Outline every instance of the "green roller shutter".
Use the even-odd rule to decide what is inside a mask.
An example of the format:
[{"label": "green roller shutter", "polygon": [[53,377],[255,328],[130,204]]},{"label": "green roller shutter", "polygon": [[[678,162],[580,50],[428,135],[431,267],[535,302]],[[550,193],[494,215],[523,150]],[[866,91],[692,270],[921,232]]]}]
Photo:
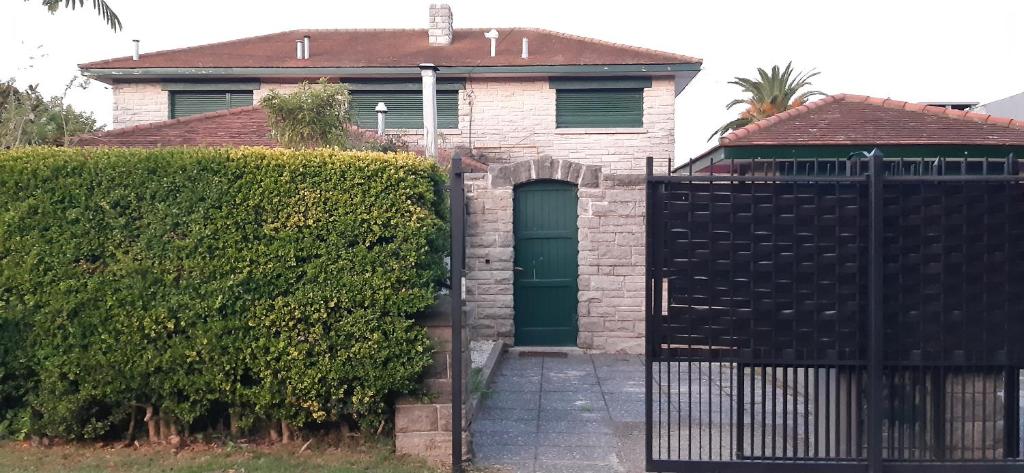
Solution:
[{"label": "green roller shutter", "polygon": [[556,89],[556,127],[561,128],[639,128],[643,126],[643,89]]},{"label": "green roller shutter", "polygon": [[[375,109],[379,102],[383,102],[387,106],[386,125],[388,129],[423,129],[422,92],[406,90],[355,90],[350,92],[352,99],[351,108],[352,118],[360,128],[377,129],[377,115]],[[438,90],[437,98],[438,127],[442,129],[458,129],[458,90]]]},{"label": "green roller shutter", "polygon": [[171,91],[170,96],[170,118],[179,118],[199,114],[253,105],[253,91]]}]

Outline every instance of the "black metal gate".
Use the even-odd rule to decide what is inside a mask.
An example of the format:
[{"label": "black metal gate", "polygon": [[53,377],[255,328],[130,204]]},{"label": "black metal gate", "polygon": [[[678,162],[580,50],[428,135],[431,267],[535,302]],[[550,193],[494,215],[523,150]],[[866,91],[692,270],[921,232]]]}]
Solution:
[{"label": "black metal gate", "polygon": [[1021,449],[1021,371],[1024,366],[1024,183],[1014,159],[884,159],[877,150],[843,160],[732,160],[712,168],[729,170],[727,175],[654,176],[648,161],[647,195],[646,414],[648,470],[700,472],[837,471],[1024,471]]}]

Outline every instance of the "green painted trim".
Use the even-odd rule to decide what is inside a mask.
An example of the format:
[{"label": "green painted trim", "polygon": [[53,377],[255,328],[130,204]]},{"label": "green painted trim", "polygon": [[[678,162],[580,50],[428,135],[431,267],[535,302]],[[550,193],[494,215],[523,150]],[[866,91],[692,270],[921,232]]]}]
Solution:
[{"label": "green painted trim", "polygon": [[194,82],[172,81],[161,81],[161,89],[165,91],[216,91],[239,90],[256,90],[260,89],[260,81],[230,82]]},{"label": "green painted trim", "polygon": [[[346,67],[294,68],[255,67],[246,68],[82,68],[82,73],[89,77],[114,81],[121,79],[195,78],[201,76],[253,78],[258,77],[340,77],[367,76],[421,76],[420,69],[416,67]],[[553,74],[628,74],[633,73],[652,74],[656,73],[673,74],[690,71],[698,71],[702,68],[699,64],[606,65],[561,65],[539,66],[487,66],[473,67],[467,66],[439,67],[439,75],[455,76],[498,74],[534,74],[538,75]]]},{"label": "green painted trim", "polygon": [[[853,153],[861,151],[869,152],[877,146],[845,145],[822,146],[740,146],[724,147],[718,146],[709,150],[693,159],[672,169],[672,174],[687,174],[691,167],[695,170],[700,170],[713,163],[731,159],[834,159],[845,160]],[[1024,158],[1024,146],[994,145],[877,145],[887,159],[913,159],[942,157],[975,159],[982,158],[1006,158],[1010,153],[1019,158]]]},{"label": "green painted trim", "polygon": [[953,157],[982,158],[1005,157],[1011,152],[1020,157],[1024,157],[1024,146],[976,145],[964,145],[951,144],[947,145],[883,145],[873,146],[851,145],[825,146],[743,146],[723,147],[723,159],[752,159],[756,158],[799,159],[823,158],[828,159],[845,159],[852,153],[860,151],[870,151],[876,147],[888,158]]},{"label": "green painted trim", "polygon": [[555,77],[549,79],[549,88],[556,89],[643,89],[652,87],[652,81],[650,77],[631,77],[609,78],[567,78]]},{"label": "green painted trim", "polygon": [[[340,80],[351,90],[378,90],[382,91],[409,90],[422,91],[422,80],[398,79],[381,79],[345,80],[344,78]],[[465,90],[465,79],[443,79],[437,81],[437,90]]]}]

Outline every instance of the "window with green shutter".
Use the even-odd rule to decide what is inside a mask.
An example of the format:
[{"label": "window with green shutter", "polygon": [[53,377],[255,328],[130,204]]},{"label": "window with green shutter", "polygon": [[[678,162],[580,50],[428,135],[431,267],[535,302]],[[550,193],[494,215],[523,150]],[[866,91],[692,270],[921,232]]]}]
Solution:
[{"label": "window with green shutter", "polygon": [[643,128],[643,88],[601,88],[575,89],[557,88],[556,93],[556,128]]},{"label": "window with green shutter", "polygon": [[[380,101],[387,106],[386,129],[423,129],[422,91],[418,90],[352,90],[350,108],[353,120],[360,128],[371,129],[377,129],[377,115],[375,108]],[[437,110],[438,128],[443,129],[458,129],[458,90],[437,90]]]},{"label": "window with green shutter", "polygon": [[180,118],[198,114],[253,105],[253,92],[249,90],[231,91],[171,91],[169,112],[170,118]]}]

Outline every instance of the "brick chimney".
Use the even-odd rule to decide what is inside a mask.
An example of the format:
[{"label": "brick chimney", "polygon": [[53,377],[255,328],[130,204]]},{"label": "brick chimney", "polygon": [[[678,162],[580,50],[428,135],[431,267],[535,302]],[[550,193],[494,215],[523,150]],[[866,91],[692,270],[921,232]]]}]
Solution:
[{"label": "brick chimney", "polygon": [[446,46],[451,44],[453,33],[453,18],[451,9],[448,4],[431,4],[429,12],[429,21],[428,38],[430,46]]}]

